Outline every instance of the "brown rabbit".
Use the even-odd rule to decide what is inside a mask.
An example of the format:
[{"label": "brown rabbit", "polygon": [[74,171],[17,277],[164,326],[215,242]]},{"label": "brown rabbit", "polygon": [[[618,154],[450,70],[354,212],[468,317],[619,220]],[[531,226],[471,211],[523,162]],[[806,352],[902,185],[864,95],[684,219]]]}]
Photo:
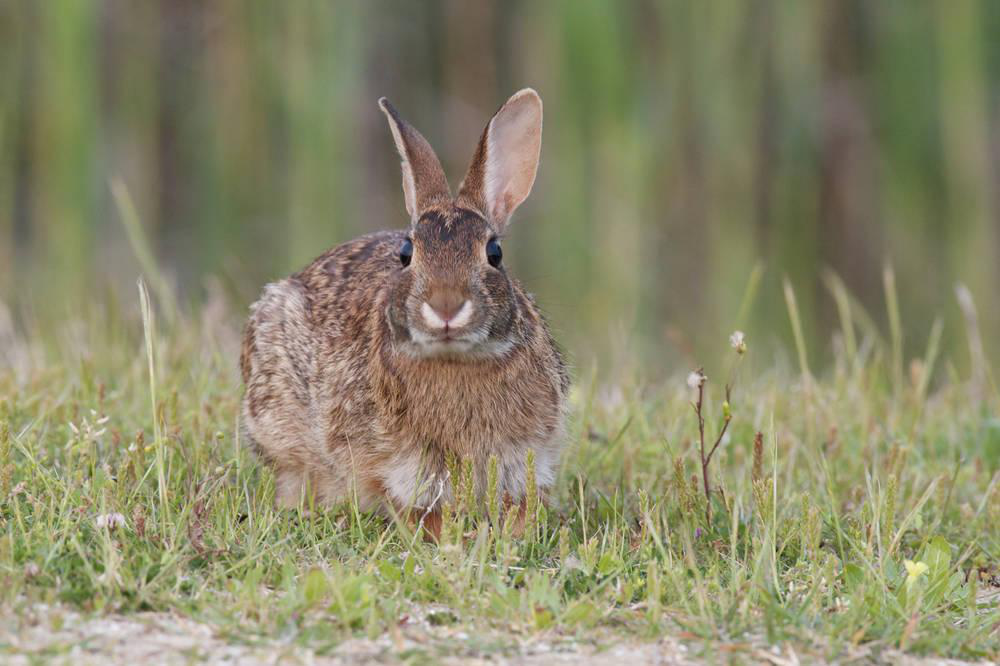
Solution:
[{"label": "brown rabbit", "polygon": [[268,286],[252,308],[244,335],[240,367],[246,387],[241,416],[249,439],[275,472],[279,505],[296,506],[307,494],[326,505],[356,497],[362,509],[389,505],[398,510],[415,509],[434,523],[440,503],[453,493],[445,462],[451,454],[473,463],[477,491],[483,493],[490,457],[497,458],[499,493],[510,502],[519,502],[525,493],[527,454],[533,450],[538,486],[543,494],[554,481],[563,438],[568,380],[564,362],[534,301],[504,269],[499,241],[512,214],[532,189],[539,159],[543,105],[535,90],[525,89],[512,96],[488,123],[457,196],[453,197],[436,155],[423,136],[401,118],[385,98],[379,100],[401,158],[406,209],[412,221],[408,230],[374,233],[335,247],[293,276]]}]

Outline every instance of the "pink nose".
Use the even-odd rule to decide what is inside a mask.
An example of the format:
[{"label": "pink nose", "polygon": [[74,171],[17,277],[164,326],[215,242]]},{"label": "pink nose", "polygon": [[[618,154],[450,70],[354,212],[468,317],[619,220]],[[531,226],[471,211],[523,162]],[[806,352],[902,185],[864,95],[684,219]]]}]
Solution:
[{"label": "pink nose", "polygon": [[437,316],[446,323],[452,320],[462,307],[465,301],[464,296],[456,289],[448,287],[434,289],[427,301],[427,302]]},{"label": "pink nose", "polygon": [[457,289],[443,288],[431,292],[430,297],[421,305],[421,312],[424,323],[428,328],[449,330],[462,328],[470,324],[475,312],[475,307],[472,301],[468,299]]}]

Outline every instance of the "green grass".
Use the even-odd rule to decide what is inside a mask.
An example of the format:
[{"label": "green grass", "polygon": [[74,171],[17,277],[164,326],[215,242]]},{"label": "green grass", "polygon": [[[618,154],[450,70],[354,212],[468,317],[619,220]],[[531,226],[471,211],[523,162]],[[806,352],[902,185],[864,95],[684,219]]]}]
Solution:
[{"label": "green grass", "polygon": [[[240,315],[213,301],[198,316],[142,317],[133,309],[91,303],[85,314],[49,328],[27,316],[18,330],[0,334],[0,597],[0,616],[22,616],[39,603],[61,602],[88,614],[169,610],[208,623],[229,640],[248,643],[276,636],[324,653],[348,637],[392,635],[402,618],[419,616],[472,637],[428,646],[430,653],[508,651],[527,640],[652,641],[665,634],[679,636],[702,656],[739,655],[773,643],[819,658],[880,657],[894,650],[969,658],[1000,658],[1000,608],[991,587],[1000,584],[1000,425],[996,389],[975,390],[932,350],[899,373],[898,346],[852,330],[849,347],[825,373],[755,356],[753,341],[741,364],[719,331],[720,366],[732,367],[731,425],[710,470],[716,494],[707,520],[697,450],[697,422],[684,376],[655,384],[638,378],[609,386],[578,370],[569,443],[554,498],[531,513],[525,535],[516,538],[509,526],[490,529],[498,511],[463,502],[447,517],[441,544],[427,543],[404,524],[351,509],[276,511],[272,477],[238,440],[237,415],[241,388],[236,370]],[[709,445],[722,425],[723,377],[708,377],[705,412]],[[97,516],[122,513],[124,527],[98,527]]]}]

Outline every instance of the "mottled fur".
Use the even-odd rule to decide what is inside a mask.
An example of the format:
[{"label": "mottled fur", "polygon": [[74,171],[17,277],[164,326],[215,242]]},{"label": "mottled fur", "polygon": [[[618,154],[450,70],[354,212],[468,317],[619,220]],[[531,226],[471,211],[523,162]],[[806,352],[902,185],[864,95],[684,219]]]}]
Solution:
[{"label": "mottled fur", "polygon": [[[484,489],[489,458],[497,457],[500,495],[519,501],[525,491],[527,452],[534,451],[538,484],[543,494],[554,481],[563,438],[568,380],[563,360],[533,300],[506,271],[487,262],[486,244],[504,230],[510,214],[530,191],[537,165],[541,128],[541,103],[534,91],[521,91],[503,106],[487,127],[458,197],[452,198],[436,157],[425,140],[382,100],[403,163],[404,193],[411,218],[410,230],[374,233],[333,248],[292,277],[267,286],[252,310],[244,335],[241,366],[245,389],[242,416],[247,435],[275,473],[279,503],[290,507],[310,495],[325,505],[355,497],[364,509],[387,505],[435,512],[439,500],[452,494],[445,461],[450,454],[473,463],[479,491]],[[409,237],[414,253],[409,266],[401,264],[400,249]]]}]

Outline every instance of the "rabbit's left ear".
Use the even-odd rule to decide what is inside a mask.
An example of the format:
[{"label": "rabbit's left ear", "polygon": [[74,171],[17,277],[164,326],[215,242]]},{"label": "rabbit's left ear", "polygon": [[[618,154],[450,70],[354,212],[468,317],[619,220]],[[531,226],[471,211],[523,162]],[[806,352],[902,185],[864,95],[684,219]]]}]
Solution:
[{"label": "rabbit's left ear", "polygon": [[502,229],[515,209],[527,198],[533,186],[539,161],[542,129],[542,101],[534,89],[526,88],[516,93],[497,111],[484,130],[471,165],[459,189],[459,197],[485,214],[492,223]]}]

